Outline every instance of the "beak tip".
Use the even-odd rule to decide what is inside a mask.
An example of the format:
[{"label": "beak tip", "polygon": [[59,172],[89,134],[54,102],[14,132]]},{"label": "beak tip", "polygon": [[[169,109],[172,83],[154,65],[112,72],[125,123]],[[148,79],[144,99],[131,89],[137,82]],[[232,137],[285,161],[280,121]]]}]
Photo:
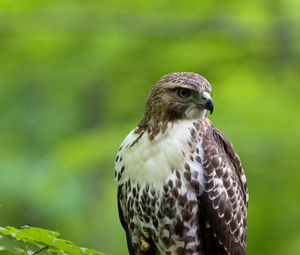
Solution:
[{"label": "beak tip", "polygon": [[208,100],[205,106],[206,109],[210,111],[210,114],[212,114],[214,110],[214,105],[212,100]]}]

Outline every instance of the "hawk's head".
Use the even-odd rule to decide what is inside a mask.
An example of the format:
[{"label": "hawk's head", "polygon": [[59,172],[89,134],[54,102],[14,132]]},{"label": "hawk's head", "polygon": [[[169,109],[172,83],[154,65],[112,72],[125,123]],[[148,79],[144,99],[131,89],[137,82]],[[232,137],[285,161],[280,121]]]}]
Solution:
[{"label": "hawk's head", "polygon": [[181,119],[198,119],[206,116],[208,109],[212,114],[213,110],[213,102],[211,96],[211,85],[206,79],[198,74],[189,72],[181,72],[177,73],[173,73],[163,76],[153,88],[150,92],[146,106],[145,116],[143,121],[155,123],[173,121]]}]

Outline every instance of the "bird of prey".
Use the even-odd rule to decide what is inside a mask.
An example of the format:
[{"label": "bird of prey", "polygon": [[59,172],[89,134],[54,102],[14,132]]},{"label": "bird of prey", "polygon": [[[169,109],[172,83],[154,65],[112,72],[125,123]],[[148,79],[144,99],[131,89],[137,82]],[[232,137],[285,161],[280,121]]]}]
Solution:
[{"label": "bird of prey", "polygon": [[115,166],[115,177],[118,187],[118,205],[120,220],[126,234],[129,255],[173,255],[177,254],[196,255],[244,255],[246,251],[246,230],[248,195],[245,175],[239,158],[232,145],[219,130],[214,127],[208,118],[208,111],[213,112],[214,106],[211,94],[211,85],[204,77],[198,74],[189,72],[180,72],[166,75],[160,79],[150,92],[146,105],[144,116],[136,128],[130,132],[121,145],[117,154]]}]

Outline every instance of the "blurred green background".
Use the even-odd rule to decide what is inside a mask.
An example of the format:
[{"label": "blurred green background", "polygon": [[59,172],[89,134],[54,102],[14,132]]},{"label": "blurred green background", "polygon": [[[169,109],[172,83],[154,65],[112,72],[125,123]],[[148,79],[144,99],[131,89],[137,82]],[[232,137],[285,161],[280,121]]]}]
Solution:
[{"label": "blurred green background", "polygon": [[300,128],[299,108],[300,104],[300,2],[295,0],[259,1],[167,1],[109,0],[23,1],[0,0],[0,225],[22,226],[27,225],[49,228],[61,232],[64,238],[71,239],[80,245],[98,249],[110,255],[127,254],[124,233],[119,223],[116,202],[116,186],[113,179],[114,158],[119,145],[124,137],[141,119],[148,91],[163,74],[176,71],[193,71],[203,74],[213,85],[214,91],[215,111],[211,119],[232,141],[242,160],[247,175],[250,195],[248,235],[248,254],[265,255],[300,254],[299,148]]}]

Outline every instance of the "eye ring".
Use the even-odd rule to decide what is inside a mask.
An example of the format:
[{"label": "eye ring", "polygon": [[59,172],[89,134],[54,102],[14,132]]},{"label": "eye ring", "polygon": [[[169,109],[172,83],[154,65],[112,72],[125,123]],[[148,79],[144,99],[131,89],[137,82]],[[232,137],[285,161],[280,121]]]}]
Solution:
[{"label": "eye ring", "polygon": [[184,88],[179,88],[177,91],[177,95],[182,98],[186,98],[190,96],[191,94],[191,90]]}]

